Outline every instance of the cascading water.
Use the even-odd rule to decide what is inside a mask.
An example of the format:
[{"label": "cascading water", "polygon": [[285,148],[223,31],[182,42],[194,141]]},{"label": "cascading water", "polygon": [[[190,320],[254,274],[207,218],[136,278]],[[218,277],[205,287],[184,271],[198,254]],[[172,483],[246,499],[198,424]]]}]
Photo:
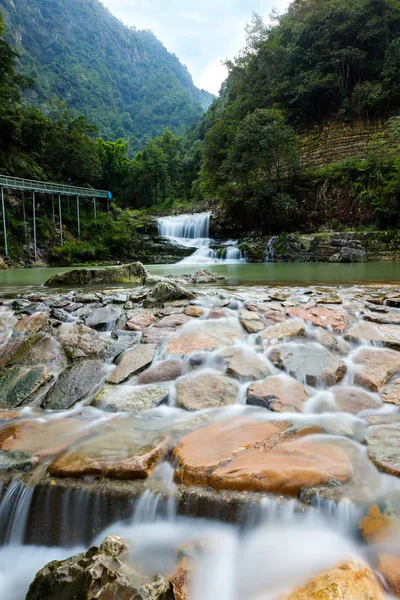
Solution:
[{"label": "cascading water", "polygon": [[189,248],[197,249],[192,255],[183,259],[180,263],[193,264],[210,264],[246,262],[238,246],[236,241],[229,241],[224,243],[224,247],[221,253],[221,257],[218,256],[218,252],[210,246],[215,242],[209,235],[211,212],[164,217],[158,219],[158,232],[160,236],[166,238],[173,243]]},{"label": "cascading water", "polygon": [[266,254],[266,258],[265,262],[272,262],[275,260],[274,245],[278,239],[278,236],[274,236],[269,239],[269,240],[267,244]]}]

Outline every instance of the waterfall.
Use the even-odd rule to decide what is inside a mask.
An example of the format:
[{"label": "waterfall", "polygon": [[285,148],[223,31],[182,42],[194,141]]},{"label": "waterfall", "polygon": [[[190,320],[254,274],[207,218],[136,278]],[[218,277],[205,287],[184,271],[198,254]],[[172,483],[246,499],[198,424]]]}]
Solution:
[{"label": "waterfall", "polygon": [[194,253],[190,256],[183,259],[180,263],[193,264],[209,264],[245,262],[243,255],[237,245],[237,241],[228,241],[222,245],[227,247],[224,258],[218,258],[218,253],[210,246],[215,242],[209,235],[211,212],[204,213],[190,214],[185,214],[174,216],[162,217],[158,219],[158,232],[160,236],[166,238],[172,242],[179,245],[195,249]]},{"label": "waterfall", "polygon": [[274,245],[279,238],[277,237],[279,236],[274,236],[269,239],[269,240],[267,244],[266,253],[266,261],[264,262],[273,262],[275,259],[274,249]]}]

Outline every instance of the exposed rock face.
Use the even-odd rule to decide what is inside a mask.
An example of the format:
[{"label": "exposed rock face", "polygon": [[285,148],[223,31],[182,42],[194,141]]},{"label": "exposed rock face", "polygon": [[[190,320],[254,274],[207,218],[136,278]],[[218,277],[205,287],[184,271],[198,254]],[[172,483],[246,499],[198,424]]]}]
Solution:
[{"label": "exposed rock face", "polygon": [[211,351],[221,346],[231,345],[235,341],[244,338],[244,332],[236,320],[223,318],[216,321],[206,321],[196,322],[196,327],[185,329],[181,332],[169,340],[166,346],[166,353],[172,355],[184,355],[199,351]]},{"label": "exposed rock face", "polygon": [[367,439],[369,456],[379,469],[385,472],[400,477],[400,424],[399,420],[394,420],[390,423],[370,426]]},{"label": "exposed rock face", "polygon": [[261,331],[265,328],[265,324],[257,312],[242,309],[239,314],[240,321],[245,330],[250,334],[257,333]]},{"label": "exposed rock face", "polygon": [[391,503],[386,501],[382,501],[374,504],[369,508],[368,512],[360,522],[360,529],[365,540],[369,543],[382,543],[389,537],[391,537],[400,533],[400,518]]},{"label": "exposed rock face", "polygon": [[387,554],[381,554],[379,557],[378,569],[383,576],[389,588],[389,591],[397,597],[400,597],[400,557]]},{"label": "exposed rock face", "polygon": [[274,365],[288,372],[291,376],[306,382],[309,385],[316,386],[319,382],[329,387],[342,380],[346,372],[346,367],[344,362],[332,354],[326,349],[317,345],[311,344],[286,344],[273,347],[269,354],[269,358]]},{"label": "exposed rock face", "polygon": [[238,345],[239,346],[230,346],[218,352],[218,355],[226,365],[226,373],[231,376],[243,381],[255,380],[264,378],[270,373],[267,361],[264,356],[248,348],[244,348]]},{"label": "exposed rock face", "polygon": [[400,350],[400,326],[396,325],[385,325],[366,322],[359,322],[352,327],[344,337],[350,341],[363,342],[361,341],[379,342],[388,347],[393,349]]},{"label": "exposed rock face", "polygon": [[192,283],[197,284],[205,284],[214,283],[218,280],[217,279],[213,273],[209,270],[207,269],[202,269],[204,270],[199,270],[194,273],[191,279]]},{"label": "exposed rock face", "polygon": [[109,535],[99,547],[92,547],[88,551],[62,561],[54,561],[45,566],[36,576],[29,589],[26,600],[60,600],[70,598],[82,600],[165,600],[169,597],[171,584],[161,576],[154,577],[150,581],[134,572],[129,562],[124,563],[124,556],[128,550],[128,545],[122,539],[115,535]]},{"label": "exposed rock face", "polygon": [[99,331],[108,331],[112,329],[117,322],[121,317],[123,313],[121,309],[115,306],[109,306],[111,305],[92,310],[85,320],[85,324],[90,327]]},{"label": "exposed rock face", "polygon": [[319,437],[306,435],[319,430],[310,428],[294,432],[286,422],[257,422],[242,417],[226,421],[214,423],[184,436],[174,453],[178,461],[176,476],[183,483],[195,485],[205,485],[220,489],[261,491],[296,496],[304,488],[343,483],[352,477],[352,468],[349,459],[343,450],[330,441],[326,441]]},{"label": "exposed rock face", "polygon": [[163,281],[156,284],[152,290],[148,294],[145,300],[144,304],[146,307],[157,306],[161,306],[167,302],[184,299],[191,300],[196,296],[190,291],[175,283],[167,281]]},{"label": "exposed rock face", "polygon": [[374,392],[378,392],[380,388],[387,384],[396,373],[400,371],[400,353],[391,350],[371,348],[362,348],[357,354],[354,359],[357,369],[354,378],[355,383],[364,386]]},{"label": "exposed rock face", "polygon": [[136,314],[127,321],[126,325],[126,329],[134,331],[141,331],[155,323],[157,319],[156,318],[153,312],[149,311],[144,311]]},{"label": "exposed rock face", "polygon": [[393,404],[400,407],[400,382],[396,381],[395,383],[386,387],[382,392],[382,400],[387,403]]},{"label": "exposed rock face", "polygon": [[332,255],[328,262],[352,263],[359,262],[363,262],[367,260],[367,254],[365,250],[361,249],[351,248],[345,247],[341,249],[339,253]]},{"label": "exposed rock face", "polygon": [[335,309],[335,310],[321,306],[315,306],[317,307],[305,308],[298,307],[288,308],[287,313],[292,316],[296,317],[320,327],[326,328],[330,327],[338,331],[344,331],[346,327],[346,317],[344,311],[340,309]]},{"label": "exposed rock face", "polygon": [[335,386],[331,391],[335,397],[336,407],[337,411],[346,412],[353,414],[357,414],[363,410],[374,409],[381,407],[382,403],[379,398],[358,388],[349,386]]},{"label": "exposed rock face", "polygon": [[53,410],[65,410],[84,398],[101,380],[103,376],[104,362],[96,360],[82,360],[63,372],[57,381],[47,394],[42,404],[42,408]]},{"label": "exposed rock face", "polygon": [[142,413],[158,406],[162,403],[167,402],[169,394],[168,388],[157,385],[149,385],[141,387],[126,385],[122,385],[117,387],[110,385],[106,385],[103,389],[98,392],[94,398],[91,404],[96,407],[110,412],[123,412]]},{"label": "exposed rock face", "polygon": [[237,400],[239,390],[239,386],[234,380],[219,374],[209,373],[190,375],[179,380],[176,386],[176,405],[190,411],[200,410],[208,408],[216,408],[234,404]]},{"label": "exposed rock face", "polygon": [[82,324],[75,324],[73,325],[66,325],[59,329],[59,339],[64,349],[66,356],[72,360],[84,358],[100,358],[105,354],[106,344],[94,330]]},{"label": "exposed rock face", "polygon": [[118,384],[126,380],[133,375],[142,371],[150,365],[155,355],[157,346],[154,344],[140,344],[127,351],[119,360],[115,369],[107,378],[107,383]]},{"label": "exposed rock face", "polygon": [[269,342],[276,340],[277,341],[282,341],[297,337],[305,336],[305,330],[304,323],[297,319],[287,319],[287,320],[272,326],[268,328],[259,335],[264,341]]},{"label": "exposed rock face", "polygon": [[357,560],[353,560],[341,564],[315,577],[303,586],[281,600],[342,600],[347,598],[353,600],[383,600],[385,596],[381,584],[369,567]]},{"label": "exposed rock face", "polygon": [[119,266],[115,266],[103,268],[89,269],[75,269],[69,272],[56,274],[44,284],[48,287],[72,287],[86,285],[90,284],[94,285],[109,284],[144,284],[146,278],[148,273],[144,266],[139,262]]},{"label": "exposed rock face", "polygon": [[178,359],[170,359],[168,360],[157,363],[139,375],[137,382],[137,384],[144,385],[161,382],[166,382],[174,380],[181,376],[182,372],[182,361]]},{"label": "exposed rock face", "polygon": [[255,406],[259,406],[277,412],[302,412],[303,404],[307,400],[308,396],[302,384],[288,375],[282,374],[283,375],[269,377],[263,381],[255,382],[249,386],[247,394],[247,404]]},{"label": "exposed rock face", "polygon": [[44,366],[35,366],[31,367],[21,366],[13,366],[0,372],[0,408],[13,408],[31,401],[36,393],[45,385],[50,382],[53,376],[50,370]]}]

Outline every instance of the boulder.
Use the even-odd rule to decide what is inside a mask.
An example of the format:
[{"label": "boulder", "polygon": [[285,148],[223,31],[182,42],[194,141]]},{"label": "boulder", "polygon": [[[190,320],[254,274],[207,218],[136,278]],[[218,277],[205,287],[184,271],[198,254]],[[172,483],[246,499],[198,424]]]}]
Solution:
[{"label": "boulder", "polygon": [[123,311],[119,308],[115,306],[110,305],[106,305],[106,306],[99,308],[91,310],[89,315],[85,319],[85,324],[89,327],[96,330],[101,331],[108,331],[112,329],[123,315]]},{"label": "boulder", "polygon": [[63,273],[56,274],[46,281],[45,286],[50,287],[75,287],[85,285],[122,284],[144,284],[146,277],[150,274],[140,262],[136,262],[125,265],[91,269],[76,269]]},{"label": "boulder", "polygon": [[370,506],[368,512],[360,522],[359,527],[364,539],[369,543],[382,543],[389,538],[392,538],[400,533],[400,517],[390,502],[384,500]]},{"label": "boulder", "polygon": [[2,257],[0,257],[0,270],[6,270],[8,269],[8,265],[7,265]]},{"label": "boulder", "polygon": [[82,360],[72,366],[62,373],[59,378],[49,391],[41,404],[42,408],[49,410],[64,410],[69,408],[86,397],[95,386],[100,382],[104,375],[104,362],[97,360]]},{"label": "boulder", "polygon": [[265,328],[265,324],[257,312],[242,309],[239,313],[239,318],[242,325],[247,332],[251,334],[260,332]]},{"label": "boulder", "polygon": [[218,282],[216,277],[210,270],[206,269],[196,271],[191,278],[191,282],[194,284],[206,284]]},{"label": "boulder", "polygon": [[291,339],[291,338],[300,337],[305,335],[305,327],[303,322],[298,319],[288,319],[284,321],[275,325],[270,326],[259,335],[266,343],[270,343],[276,340],[279,342]]},{"label": "boulder", "polygon": [[179,359],[169,359],[155,364],[145,371],[140,374],[137,380],[137,384],[142,385],[153,384],[153,383],[173,381],[182,375],[182,361]]},{"label": "boulder", "polygon": [[322,306],[318,306],[307,308],[297,307],[292,307],[287,310],[287,314],[293,317],[296,317],[320,327],[327,328],[331,328],[337,331],[344,331],[346,327],[346,313],[341,309],[333,309]]},{"label": "boulder", "polygon": [[302,412],[304,402],[308,399],[308,395],[305,390],[302,384],[288,375],[282,374],[282,375],[269,377],[263,381],[255,382],[249,386],[247,394],[247,404],[249,405],[262,407],[277,412]]},{"label": "boulder", "polygon": [[159,328],[170,328],[175,329],[183,325],[189,321],[191,321],[192,317],[182,313],[175,314],[164,316],[161,320],[156,323],[154,327]]},{"label": "boulder", "polygon": [[122,539],[115,535],[109,535],[99,547],[94,546],[87,551],[62,561],[55,561],[51,562],[38,572],[30,586],[26,600],[59,600],[72,598],[80,600],[165,600],[171,596],[171,585],[167,580],[160,576],[149,578],[134,572],[128,557],[124,558],[128,550],[128,545]]},{"label": "boulder", "polygon": [[385,314],[375,314],[373,313],[364,315],[364,320],[370,322],[382,324],[389,324],[400,325],[400,314],[398,313],[389,312]]},{"label": "boulder", "polygon": [[33,334],[47,330],[49,325],[48,316],[45,312],[38,312],[23,318],[18,321],[14,329],[14,335],[19,334]]},{"label": "boulder", "polygon": [[242,328],[236,319],[228,319],[224,318],[216,321],[197,321],[192,325],[191,323],[181,331],[173,336],[168,342],[165,349],[166,354],[183,356],[184,355],[199,351],[211,351],[222,346],[227,346],[244,337],[244,333]]},{"label": "boulder", "polygon": [[150,365],[154,358],[157,346],[154,344],[140,344],[129,350],[119,358],[116,367],[106,379],[108,383],[119,384],[135,374],[139,373],[145,369]]},{"label": "boulder", "polygon": [[75,324],[71,325],[67,324],[62,326],[58,331],[58,336],[67,357],[71,360],[86,358],[99,358],[105,355],[106,343],[94,330],[82,324]]},{"label": "boulder", "polygon": [[347,333],[344,338],[350,341],[361,342],[367,341],[373,343],[377,342],[383,344],[383,345],[400,351],[400,325],[389,325],[377,324],[363,321],[354,325]]},{"label": "boulder", "polygon": [[296,496],[304,489],[311,487],[337,486],[350,480],[352,476],[352,468],[348,456],[338,445],[330,440],[308,434],[318,432],[318,428],[306,428],[295,432],[287,422],[258,422],[241,416],[227,421],[218,421],[185,435],[173,453],[177,460],[176,478],[184,484],[209,486],[215,489],[226,489],[240,491],[255,491]]},{"label": "boulder", "polygon": [[368,453],[371,459],[380,470],[395,476],[400,477],[400,421],[393,419],[393,422],[383,424],[373,425],[368,428],[367,444],[368,448]]},{"label": "boulder", "polygon": [[107,340],[106,358],[114,360],[114,359],[127,350],[140,343],[142,335],[141,332],[125,330],[119,329],[113,332],[109,340]]},{"label": "boulder", "polygon": [[33,400],[38,391],[52,380],[53,376],[50,370],[45,366],[40,365],[31,367],[16,365],[0,371],[0,408],[14,408],[18,406],[26,404]]},{"label": "boulder", "polygon": [[325,348],[316,344],[284,344],[272,348],[269,354],[270,361],[277,367],[285,371],[292,376],[314,387],[318,384],[322,384],[329,387],[337,383],[342,380],[346,372],[346,365],[342,360],[332,354]]},{"label": "boulder", "polygon": [[228,347],[218,352],[218,356],[226,366],[226,372],[229,376],[234,377],[241,381],[250,381],[265,378],[270,372],[268,362],[263,355],[256,352],[248,347],[238,345]]},{"label": "boulder", "polygon": [[201,306],[190,305],[185,309],[184,314],[185,314],[192,317],[199,318],[203,316],[204,314],[204,310]]},{"label": "boulder", "polygon": [[140,386],[124,385],[116,387],[111,385],[107,385],[96,394],[91,405],[109,412],[122,412],[141,413],[149,410],[167,402],[169,395],[169,388],[155,385]]},{"label": "boulder", "polygon": [[164,342],[167,337],[172,335],[176,331],[172,328],[159,328],[153,327],[144,331],[141,340],[142,344],[154,344],[158,345]]},{"label": "boulder", "polygon": [[176,385],[176,405],[181,408],[191,411],[201,410],[211,408],[217,408],[231,405],[236,403],[239,391],[239,385],[233,380],[220,374],[211,372],[201,372],[181,378]]},{"label": "boulder", "polygon": [[315,577],[306,583],[305,585],[286,596],[282,600],[379,600],[384,600],[385,596],[382,585],[369,567],[357,559],[343,563]]},{"label": "boulder", "polygon": [[47,469],[51,476],[60,477],[76,477],[97,476],[122,480],[146,478],[159,461],[166,457],[169,447],[165,437],[157,436],[152,432],[134,429],[131,422],[125,419],[114,419],[101,428],[97,428],[94,437],[77,445],[74,450],[67,452],[54,460]]},{"label": "boulder", "polygon": [[354,363],[356,367],[356,372],[354,376],[354,382],[367,388],[373,392],[378,392],[384,385],[388,383],[395,374],[400,371],[400,353],[392,350],[373,348],[361,348],[354,358]]},{"label": "boulder", "polygon": [[47,362],[57,362],[60,358],[60,348],[53,336],[47,333],[38,332],[24,335],[18,334],[12,335],[10,339],[0,349],[0,367],[5,367],[15,365],[36,365]]},{"label": "boulder", "polygon": [[378,571],[382,574],[391,594],[395,595],[396,597],[400,598],[400,556],[396,556],[388,554],[380,554],[379,556]]},{"label": "boulder", "polygon": [[383,389],[381,395],[383,402],[393,404],[400,407],[400,381],[397,381],[390,385],[389,385]]},{"label": "boulder", "polygon": [[367,252],[363,249],[359,249],[346,247],[342,247],[339,253],[335,254],[330,257],[329,262],[351,263],[362,262],[367,261]]},{"label": "boulder", "polygon": [[144,302],[145,307],[159,306],[171,301],[184,299],[187,300],[192,300],[195,296],[192,292],[177,284],[169,281],[163,281],[156,284],[152,290],[148,293]]},{"label": "boulder", "polygon": [[340,412],[345,412],[353,414],[357,414],[364,410],[376,409],[382,407],[382,401],[376,396],[356,387],[347,386],[343,386],[336,386],[330,390],[334,395],[335,398],[336,410]]},{"label": "boulder", "polygon": [[130,318],[126,324],[126,329],[133,331],[141,331],[145,329],[155,323],[157,319],[156,318],[153,312],[149,311],[144,311],[136,314]]}]

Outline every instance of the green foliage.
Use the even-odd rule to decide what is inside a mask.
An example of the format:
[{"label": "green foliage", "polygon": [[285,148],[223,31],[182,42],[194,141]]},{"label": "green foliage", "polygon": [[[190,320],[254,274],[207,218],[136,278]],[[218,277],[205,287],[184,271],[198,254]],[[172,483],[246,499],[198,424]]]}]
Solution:
[{"label": "green foliage", "polygon": [[99,0],[0,0],[0,8],[4,12],[9,29],[8,40],[21,56],[21,72],[35,80],[34,85],[24,93],[24,100],[48,114],[56,97],[64,100],[73,117],[83,115],[96,124],[103,138],[113,140],[123,137],[127,140],[131,151],[140,150],[147,140],[162,133],[167,126],[181,136],[187,127],[199,119],[212,100],[212,95],[195,87],[189,73],[175,55],[169,53],[158,39],[149,31],[140,31],[127,27],[109,13]]}]

